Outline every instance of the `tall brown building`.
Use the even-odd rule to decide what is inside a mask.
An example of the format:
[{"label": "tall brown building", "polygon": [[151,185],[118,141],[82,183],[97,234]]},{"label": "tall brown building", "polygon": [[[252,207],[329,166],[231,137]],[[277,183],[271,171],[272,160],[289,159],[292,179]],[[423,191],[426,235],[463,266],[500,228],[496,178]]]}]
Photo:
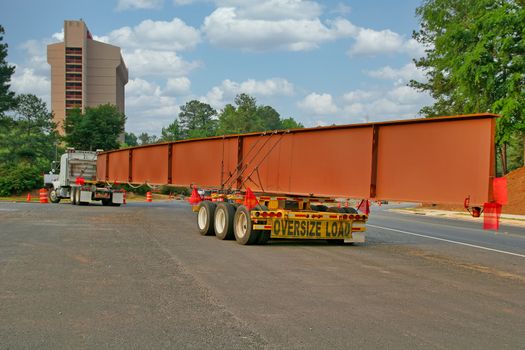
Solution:
[{"label": "tall brown building", "polygon": [[84,111],[85,107],[92,107],[109,103],[117,106],[123,114],[125,110],[124,86],[128,81],[128,71],[122,57],[119,47],[93,40],[91,35],[86,25],[82,20],[76,21],[65,20],[64,25],[64,42],[48,45],[47,50],[47,60],[51,67],[51,107],[61,135],[64,131],[64,119],[70,109],[79,108]]}]

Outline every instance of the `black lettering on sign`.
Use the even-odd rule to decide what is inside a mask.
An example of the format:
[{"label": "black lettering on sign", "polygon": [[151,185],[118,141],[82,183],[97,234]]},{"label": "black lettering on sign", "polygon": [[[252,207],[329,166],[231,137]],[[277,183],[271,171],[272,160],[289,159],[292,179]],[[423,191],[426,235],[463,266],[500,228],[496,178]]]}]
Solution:
[{"label": "black lettering on sign", "polygon": [[274,223],[273,228],[274,234],[279,235],[280,235],[281,225],[281,224],[280,220],[275,220]]},{"label": "black lettering on sign", "polygon": [[298,227],[299,227],[299,223],[298,221],[294,221],[294,236],[299,236]]},{"label": "black lettering on sign", "polygon": [[338,224],[337,222],[332,222],[331,225],[331,232],[333,237],[336,237],[337,236]]},{"label": "black lettering on sign", "polygon": [[308,232],[307,227],[307,222],[303,220],[300,223],[300,228],[301,226],[300,231],[302,236],[306,236]]},{"label": "black lettering on sign", "polygon": [[319,221],[318,220],[315,224],[316,229],[315,234],[315,236],[320,237],[321,233],[321,224],[323,224]]},{"label": "black lettering on sign", "polygon": [[315,223],[310,221],[308,222],[309,228],[309,236],[314,236]]},{"label": "black lettering on sign", "polygon": [[350,237],[351,227],[351,226],[349,222],[346,222],[345,225],[345,237]]}]

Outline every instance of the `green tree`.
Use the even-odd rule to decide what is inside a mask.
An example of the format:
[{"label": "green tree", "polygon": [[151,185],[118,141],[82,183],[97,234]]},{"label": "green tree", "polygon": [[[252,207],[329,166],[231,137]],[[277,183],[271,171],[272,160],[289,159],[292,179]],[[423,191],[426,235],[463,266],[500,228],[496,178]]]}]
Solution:
[{"label": "green tree", "polygon": [[292,129],[303,128],[304,126],[300,123],[296,121],[293,118],[289,117],[291,118],[282,119],[281,122],[280,129]]},{"label": "green tree", "polygon": [[436,101],[432,106],[423,107],[421,114],[428,116],[447,115],[482,112],[492,112],[502,114],[497,123],[496,142],[503,172],[507,173],[507,146],[519,135],[522,139],[525,132],[525,24],[525,13],[523,1],[504,0],[427,0],[415,11],[421,22],[421,29],[412,35],[416,40],[426,46],[426,56],[415,60],[416,65],[425,71],[428,81],[424,82],[411,81],[410,85],[420,90],[429,92]]},{"label": "green tree", "polygon": [[181,132],[179,124],[177,120],[173,120],[175,121],[166,127],[167,128],[162,128],[160,141],[166,142],[169,141],[173,141],[180,140],[181,138]]},{"label": "green tree", "polygon": [[7,52],[8,45],[3,42],[3,35],[5,32],[3,26],[0,25],[0,118],[2,118],[5,112],[11,109],[16,105],[16,101],[14,92],[10,91],[10,84],[11,77],[14,73],[16,67],[8,65],[7,60],[6,62],[8,51]]},{"label": "green tree", "polygon": [[16,107],[9,115],[3,117],[3,121],[0,125],[0,195],[7,195],[20,192],[42,186],[42,173],[50,169],[51,162],[56,156],[58,152],[58,137],[52,115],[48,110],[45,102],[33,95],[18,95]]},{"label": "green tree", "polygon": [[144,133],[139,134],[138,139],[140,141],[140,145],[144,145],[153,144],[157,142],[157,136],[155,135],[149,135],[148,133],[142,132]]},{"label": "green tree", "polygon": [[68,146],[84,150],[94,150],[99,149],[110,150],[119,148],[119,138],[124,131],[124,126],[126,118],[115,105],[106,104],[95,107],[87,107],[83,114],[77,109],[72,111],[66,116],[65,123],[65,140]]},{"label": "green tree", "polygon": [[292,118],[281,120],[278,112],[273,107],[264,105],[258,105],[255,98],[243,93],[236,96],[235,101],[235,106],[231,104],[226,105],[219,116],[218,134],[221,135],[273,130],[296,128],[303,127]]},{"label": "green tree", "polygon": [[124,140],[125,145],[130,147],[137,146],[138,144],[138,140],[137,136],[133,133],[132,132],[128,133],[126,131],[125,135]]},{"label": "green tree", "polygon": [[[217,114],[216,110],[212,108],[209,104],[204,103],[197,100],[191,100],[181,107],[181,111],[179,114],[179,120],[177,124],[180,129],[179,132],[181,138],[192,138],[213,136],[216,134],[217,122],[214,118]],[[174,128],[176,126],[172,124]]]}]

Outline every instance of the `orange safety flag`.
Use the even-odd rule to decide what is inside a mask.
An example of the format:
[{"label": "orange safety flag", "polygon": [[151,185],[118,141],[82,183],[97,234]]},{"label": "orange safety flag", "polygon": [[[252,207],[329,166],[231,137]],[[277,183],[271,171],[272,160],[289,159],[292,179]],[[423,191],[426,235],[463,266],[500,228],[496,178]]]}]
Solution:
[{"label": "orange safety flag", "polygon": [[502,207],[500,203],[491,202],[493,203],[484,203],[484,221],[483,228],[486,230],[499,230],[499,220],[501,213],[501,209]]},{"label": "orange safety flag", "polygon": [[363,199],[360,203],[357,208],[357,210],[362,212],[366,215],[369,215],[370,211],[369,202],[367,199]]},{"label": "orange safety flag", "polygon": [[493,183],[493,193],[494,201],[502,205],[504,205],[508,203],[507,189],[507,178],[503,177],[499,177],[501,178],[494,178]]},{"label": "orange safety flag", "polygon": [[190,204],[195,205],[199,204],[202,200],[201,196],[200,196],[196,187],[194,187],[191,195],[188,201]]},{"label": "orange safety flag", "polygon": [[253,209],[254,207],[258,205],[258,201],[256,197],[250,188],[248,187],[245,194],[244,202],[244,206],[249,210]]}]

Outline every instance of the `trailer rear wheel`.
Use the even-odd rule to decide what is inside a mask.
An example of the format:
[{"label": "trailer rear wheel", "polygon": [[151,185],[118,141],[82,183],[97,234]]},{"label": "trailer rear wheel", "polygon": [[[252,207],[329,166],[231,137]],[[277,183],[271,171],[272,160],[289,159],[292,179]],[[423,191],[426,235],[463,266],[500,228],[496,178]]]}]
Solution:
[{"label": "trailer rear wheel", "polygon": [[62,198],[58,197],[56,189],[52,188],[50,188],[48,192],[49,201],[52,203],[59,203],[61,199]]},{"label": "trailer rear wheel", "polygon": [[257,243],[260,233],[260,231],[253,230],[253,228],[250,216],[250,211],[246,207],[242,205],[237,208],[234,219],[234,233],[236,240],[239,244],[246,245],[251,245]]},{"label": "trailer rear wheel", "polygon": [[225,202],[217,204],[215,212],[214,219],[214,225],[215,233],[216,237],[222,240],[229,240],[234,238],[233,226],[234,226],[235,207],[232,204]]},{"label": "trailer rear wheel", "polygon": [[197,224],[200,235],[210,235],[214,234],[214,216],[216,204],[209,201],[204,201],[200,204],[197,216]]}]

